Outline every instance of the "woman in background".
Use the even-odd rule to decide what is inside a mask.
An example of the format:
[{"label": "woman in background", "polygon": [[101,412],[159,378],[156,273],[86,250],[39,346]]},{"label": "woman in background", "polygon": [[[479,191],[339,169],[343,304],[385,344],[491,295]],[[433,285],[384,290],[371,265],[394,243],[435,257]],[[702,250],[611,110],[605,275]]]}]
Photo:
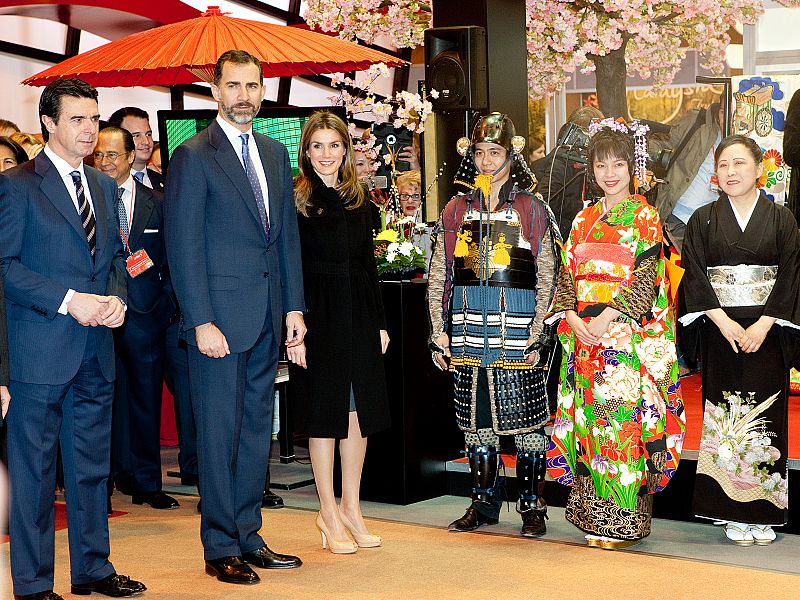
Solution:
[{"label": "woman in background", "polygon": [[0,139],[0,173],[30,160],[24,149],[16,142],[9,137],[3,136]]},{"label": "woman in background", "polygon": [[[359,496],[361,476],[368,436],[389,427],[389,413],[382,355],[389,344],[375,262],[367,190],[356,175],[352,145],[345,122],[331,112],[315,112],[302,130],[299,153],[299,174],[295,181],[295,200],[298,213],[306,299],[308,331],[304,345],[288,350],[295,431],[309,436],[309,449],[320,505],[316,523],[322,535],[322,543],[335,553],[353,553],[360,547],[380,547],[381,537],[369,533],[361,512]],[[337,507],[333,482],[334,451],[338,439],[342,466],[342,503]]]}]

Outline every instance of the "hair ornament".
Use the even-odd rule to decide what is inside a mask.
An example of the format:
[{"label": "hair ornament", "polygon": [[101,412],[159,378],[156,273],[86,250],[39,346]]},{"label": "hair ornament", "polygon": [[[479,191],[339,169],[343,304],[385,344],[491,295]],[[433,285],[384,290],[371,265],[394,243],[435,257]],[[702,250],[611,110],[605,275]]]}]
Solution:
[{"label": "hair ornament", "polygon": [[648,159],[647,138],[646,136],[650,129],[647,125],[642,123],[637,120],[632,120],[629,124],[622,118],[615,119],[611,117],[599,120],[593,120],[588,127],[590,138],[605,129],[632,136],[634,140],[634,152],[636,185],[645,189],[649,188],[647,176],[647,163]]}]

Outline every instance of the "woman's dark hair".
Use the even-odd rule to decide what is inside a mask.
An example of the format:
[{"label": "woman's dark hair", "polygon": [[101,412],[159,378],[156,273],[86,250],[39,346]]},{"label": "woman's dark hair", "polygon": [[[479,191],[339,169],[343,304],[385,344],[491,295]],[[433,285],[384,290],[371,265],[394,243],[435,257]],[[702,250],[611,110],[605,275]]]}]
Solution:
[{"label": "woman's dark hair", "polygon": [[593,166],[596,161],[604,161],[619,158],[627,162],[630,179],[628,187],[631,194],[635,191],[634,182],[635,162],[633,137],[628,134],[606,128],[603,128],[590,138],[588,149],[587,179],[592,193],[597,196],[601,196],[605,193],[598,185],[594,175]]},{"label": "woman's dark hair", "polygon": [[21,145],[16,142],[9,137],[5,136],[0,136],[0,146],[4,146],[11,150],[14,155],[17,165],[19,165],[29,160],[28,154]]},{"label": "woman's dark hair", "polygon": [[725,137],[716,148],[714,155],[714,160],[715,168],[723,151],[732,146],[741,144],[749,151],[757,165],[761,163],[763,158],[763,154],[761,149],[753,139],[740,134],[736,134]]}]

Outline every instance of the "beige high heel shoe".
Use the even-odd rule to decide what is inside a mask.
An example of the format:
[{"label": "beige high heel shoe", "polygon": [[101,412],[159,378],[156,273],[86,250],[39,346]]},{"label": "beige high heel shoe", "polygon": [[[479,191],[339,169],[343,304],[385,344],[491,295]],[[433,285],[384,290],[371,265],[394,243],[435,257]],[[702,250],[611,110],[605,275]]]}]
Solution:
[{"label": "beige high heel shoe", "polygon": [[322,549],[328,549],[335,554],[350,554],[355,553],[358,549],[358,545],[353,540],[342,541],[334,540],[330,534],[329,530],[320,513],[318,513],[316,520],[316,526],[320,532],[322,539]]},{"label": "beige high heel shoe", "polygon": [[357,532],[352,524],[344,513],[340,513],[340,516],[345,526],[353,537],[358,546],[358,547],[365,548],[380,547],[382,543],[382,539],[380,536],[371,534],[364,534]]}]

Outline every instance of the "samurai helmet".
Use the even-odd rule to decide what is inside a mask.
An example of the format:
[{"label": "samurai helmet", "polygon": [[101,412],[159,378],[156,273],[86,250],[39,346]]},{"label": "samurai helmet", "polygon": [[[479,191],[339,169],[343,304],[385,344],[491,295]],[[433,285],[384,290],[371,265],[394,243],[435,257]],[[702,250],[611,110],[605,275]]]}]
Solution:
[{"label": "samurai helmet", "polygon": [[516,135],[515,127],[512,121],[507,115],[497,112],[493,112],[480,118],[474,127],[470,138],[462,137],[456,143],[457,152],[463,157],[454,182],[474,190],[479,173],[474,160],[475,145],[479,143],[494,143],[506,149],[508,153],[508,160],[512,163],[511,177],[522,191],[530,191],[536,186],[536,179],[530,171],[521,153],[525,145],[524,138]]}]

